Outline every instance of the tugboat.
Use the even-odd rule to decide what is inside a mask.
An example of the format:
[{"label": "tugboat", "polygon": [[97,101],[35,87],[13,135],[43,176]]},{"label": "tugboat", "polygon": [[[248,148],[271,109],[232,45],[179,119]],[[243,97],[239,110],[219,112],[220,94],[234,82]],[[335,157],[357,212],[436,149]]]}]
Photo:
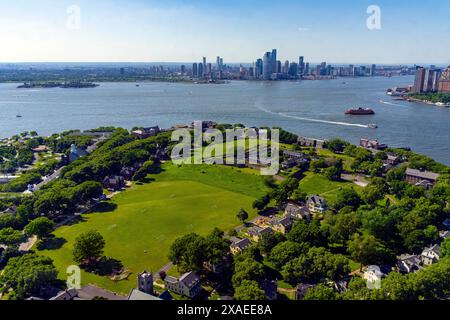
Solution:
[{"label": "tugboat", "polygon": [[374,110],[373,110],[369,108],[358,108],[356,109],[349,109],[344,113],[347,115],[373,115],[375,114]]},{"label": "tugboat", "polygon": [[19,111],[16,115],[16,118],[22,118],[22,116]]}]

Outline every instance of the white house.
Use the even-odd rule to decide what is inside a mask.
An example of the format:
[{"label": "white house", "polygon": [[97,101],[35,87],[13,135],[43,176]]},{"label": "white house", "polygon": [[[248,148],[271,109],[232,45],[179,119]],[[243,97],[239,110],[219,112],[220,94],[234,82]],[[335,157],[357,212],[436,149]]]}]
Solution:
[{"label": "white house", "polygon": [[181,295],[191,298],[193,298],[200,293],[201,289],[202,289],[200,279],[194,271],[186,273],[178,279],[171,276],[167,276],[164,281],[166,289],[174,292]]},{"label": "white house", "polygon": [[371,289],[379,289],[381,286],[381,279],[385,277],[387,275],[386,274],[382,272],[379,266],[373,265],[369,265],[363,275],[363,279],[367,280],[368,287]]},{"label": "white house", "polygon": [[424,265],[431,265],[434,263],[438,262],[440,258],[440,246],[438,245],[433,245],[432,247],[424,249],[421,255],[421,259]]},{"label": "white house", "polygon": [[310,212],[315,213],[322,213],[329,209],[326,201],[324,198],[317,195],[311,195],[313,196],[309,196],[307,200],[307,205]]}]

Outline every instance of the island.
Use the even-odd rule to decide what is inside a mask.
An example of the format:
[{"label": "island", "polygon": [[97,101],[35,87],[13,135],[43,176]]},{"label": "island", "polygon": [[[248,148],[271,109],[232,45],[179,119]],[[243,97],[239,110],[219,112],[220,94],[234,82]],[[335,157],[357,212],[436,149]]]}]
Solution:
[{"label": "island", "polygon": [[75,81],[67,82],[56,82],[50,81],[52,82],[26,82],[22,85],[20,85],[16,88],[23,89],[48,88],[62,88],[66,89],[71,88],[94,88],[99,86],[100,85],[90,82]]},{"label": "island", "polygon": [[[450,298],[450,178],[450,168],[425,156],[363,138],[358,146],[337,138],[324,141],[303,138],[280,128],[280,171],[273,176],[260,176],[260,166],[249,163],[179,164],[172,161],[170,154],[174,146],[171,135],[178,127],[162,129],[157,126],[131,129],[105,127],[83,131],[73,130],[42,137],[36,132],[25,132],[0,141],[0,169],[7,178],[0,186],[0,300],[92,300],[102,299],[125,300],[218,300],[221,295],[239,300],[421,300],[443,300]],[[236,128],[252,129],[240,124],[218,124],[212,121],[203,121],[200,128],[221,131]],[[67,287],[67,266],[82,274],[79,288]],[[245,151],[250,152],[250,145],[244,144]],[[192,130],[194,126],[186,124],[185,129]],[[205,141],[205,152],[210,145]]]}]

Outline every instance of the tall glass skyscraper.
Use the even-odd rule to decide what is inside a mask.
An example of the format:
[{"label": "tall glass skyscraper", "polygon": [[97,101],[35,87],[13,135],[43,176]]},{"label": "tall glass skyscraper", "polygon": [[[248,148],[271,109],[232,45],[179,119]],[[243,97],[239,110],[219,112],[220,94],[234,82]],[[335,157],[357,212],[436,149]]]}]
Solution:
[{"label": "tall glass skyscraper", "polygon": [[263,80],[270,80],[271,73],[272,69],[272,64],[271,59],[272,55],[270,52],[266,52],[264,55],[263,60]]}]

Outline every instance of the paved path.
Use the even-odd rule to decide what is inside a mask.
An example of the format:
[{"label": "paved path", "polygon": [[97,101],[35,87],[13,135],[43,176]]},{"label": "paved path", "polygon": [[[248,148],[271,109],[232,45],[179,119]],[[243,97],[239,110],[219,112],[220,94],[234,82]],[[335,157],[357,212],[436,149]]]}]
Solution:
[{"label": "paved path", "polygon": [[161,272],[165,272],[167,274],[168,271],[173,267],[173,263],[170,262],[168,263],[161,268],[157,273],[157,274],[154,275],[154,279],[156,280],[160,279],[160,274]]},{"label": "paved path", "polygon": [[36,191],[43,187],[44,186],[52,181],[53,181],[59,178],[62,170],[65,167],[61,167],[48,177],[44,178],[45,180],[35,186],[34,190]]}]

